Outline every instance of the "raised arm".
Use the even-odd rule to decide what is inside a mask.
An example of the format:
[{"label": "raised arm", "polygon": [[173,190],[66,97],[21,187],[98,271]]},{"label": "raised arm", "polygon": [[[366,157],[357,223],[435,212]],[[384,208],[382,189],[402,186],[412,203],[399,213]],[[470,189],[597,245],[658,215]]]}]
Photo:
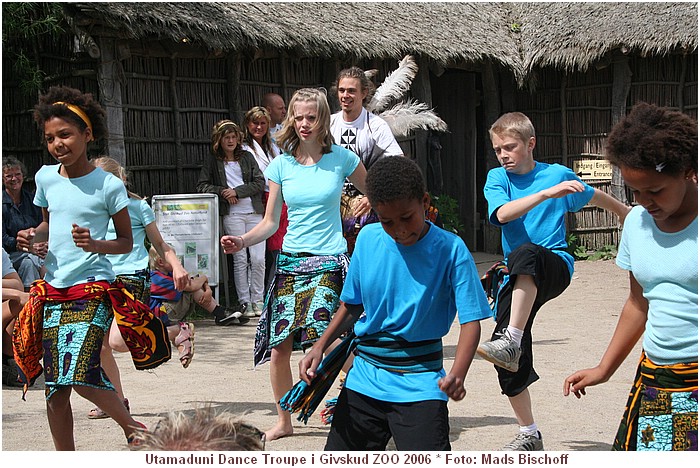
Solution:
[{"label": "raised arm", "polygon": [[620,224],[624,224],[624,220],[631,209],[631,207],[626,205],[610,195],[596,188],[594,194],[591,200],[591,204],[592,204],[606,210],[614,212],[618,217],[620,221]]},{"label": "raised arm", "polygon": [[612,338],[600,362],[596,367],[578,371],[565,378],[563,392],[566,397],[571,392],[578,398],[586,394],[586,387],[606,383],[624,361],[640,339],[644,331],[647,318],[648,304],[642,293],[642,288],[630,271],[630,294],[623,308]]},{"label": "raised arm", "polygon": [[508,202],[498,208],[496,213],[498,221],[503,224],[507,223],[522,216],[544,201],[553,198],[560,198],[573,193],[582,192],[586,189],[581,182],[574,180],[567,180],[556,185],[533,194]]}]

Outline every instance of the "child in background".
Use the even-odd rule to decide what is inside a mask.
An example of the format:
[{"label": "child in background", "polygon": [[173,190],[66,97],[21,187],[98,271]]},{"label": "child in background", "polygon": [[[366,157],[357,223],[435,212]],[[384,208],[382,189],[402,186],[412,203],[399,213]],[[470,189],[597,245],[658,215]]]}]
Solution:
[{"label": "child in background", "polygon": [[[30,301],[20,313],[13,343],[16,360],[29,384],[43,371],[38,362],[42,347],[45,379],[48,421],[56,450],[75,450],[72,413],[70,399],[73,390],[101,408],[120,425],[129,443],[135,431],[144,426],[133,419],[101,369],[100,346],[113,318],[107,297],[113,299],[109,283],[116,278],[106,254],[121,254],[129,252],[133,245],[126,190],[121,180],[89,163],[86,148],[91,141],[105,137],[107,132],[105,113],[91,95],[66,87],[51,87],[35,107],[34,118],[41,129],[48,151],[60,164],[42,166],[35,178],[37,188],[34,201],[43,211],[43,221],[38,227],[17,232],[17,248],[30,251],[33,243],[48,240],[49,246],[45,261],[47,272],[44,280],[39,280],[32,285]],[[114,223],[116,239],[105,240],[110,219]],[[113,302],[115,310],[121,305]]]},{"label": "child in background", "polygon": [[[425,220],[425,214],[430,202],[420,169],[410,158],[394,156],[378,160],[367,174],[367,194],[380,222],[366,225],[359,233],[341,297],[342,304],[326,331],[299,364],[300,378],[308,383],[313,379],[326,349],[345,332],[353,328],[357,338],[356,355],[339,396],[325,450],[383,450],[392,436],[398,450],[450,450],[447,397],[459,402],[465,395],[464,381],[477,347],[481,329],[479,321],[491,315],[471,253],[461,239]],[[448,375],[443,368],[442,337],[448,333],[458,312],[460,331],[454,362]]]},{"label": "child in background", "polygon": [[535,422],[528,387],[540,378],[533,368],[532,327],[537,311],[548,301],[558,296],[568,287],[574,271],[574,259],[566,250],[566,214],[580,210],[588,203],[615,212],[622,223],[629,208],[609,195],[584,183],[566,166],[535,161],[533,154],[536,142],[535,130],[529,118],[521,113],[515,112],[502,115],[489,129],[493,149],[501,166],[489,171],[484,189],[491,223],[501,228],[503,252],[509,275],[505,278],[496,298],[496,325],[491,341],[482,343],[476,351],[480,356],[495,365],[502,393],[508,397],[520,427],[520,432],[513,441],[505,446],[504,450],[530,451],[544,449],[541,434]]},{"label": "child in background", "polygon": [[573,393],[578,398],[586,394],[586,388],[608,381],[643,336],[643,351],[626,408],[612,450],[686,450],[697,451],[698,303],[698,205],[697,172],[698,145],[697,122],[683,113],[640,102],[610,133],[606,147],[607,158],[620,169],[623,178],[638,203],[627,216],[616,261],[621,268],[629,270],[630,292],[609,345],[597,367],[577,371],[564,380],[564,396]]},{"label": "child in background", "polygon": [[214,298],[206,276],[202,275],[191,276],[188,285],[181,291],[175,287],[173,276],[173,264],[159,255],[156,249],[152,245],[149,251],[149,263],[151,270],[150,308],[155,311],[162,308],[162,314],[167,315],[167,320],[177,323],[185,320],[190,313],[194,311],[195,302],[214,316],[216,324],[221,326],[232,325],[243,325],[251,319],[243,316],[242,312],[229,309],[219,305]]},{"label": "child in background", "polygon": [[[149,303],[150,292],[149,257],[145,244],[146,237],[163,258],[168,258],[173,265],[173,277],[176,289],[182,291],[189,281],[189,275],[179,262],[173,250],[163,239],[155,222],[155,214],[147,202],[138,195],[127,190],[129,201],[128,210],[130,218],[133,240],[133,249],[125,254],[107,256],[111,263],[117,278],[135,298],[145,304]],[[111,351],[129,352],[118,325],[131,326],[127,320],[119,324],[116,318],[112,323],[109,333],[104,338],[101,353],[101,366],[128,410],[130,410],[129,400],[124,396],[118,365]],[[178,349],[180,362],[186,368],[192,360],[194,345],[194,324],[182,322],[178,324],[167,324],[169,338]],[[106,156],[102,156],[91,160],[92,164],[119,178],[128,187],[126,170],[114,159]],[[101,408],[95,407],[88,412],[88,419],[101,419],[109,417]],[[114,226],[110,223],[106,239],[116,238]]]}]

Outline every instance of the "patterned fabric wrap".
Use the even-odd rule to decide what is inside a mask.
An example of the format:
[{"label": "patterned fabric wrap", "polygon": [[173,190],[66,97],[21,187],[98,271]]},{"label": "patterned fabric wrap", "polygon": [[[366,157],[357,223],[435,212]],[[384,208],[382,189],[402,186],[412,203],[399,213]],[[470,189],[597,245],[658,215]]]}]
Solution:
[{"label": "patterned fabric wrap", "polygon": [[340,206],[343,235],[346,240],[348,247],[348,255],[351,255],[354,250],[356,239],[360,229],[364,226],[371,223],[375,223],[379,221],[378,217],[373,210],[366,214],[358,217],[353,215],[357,202],[363,197],[361,194],[353,195],[349,195],[344,192],[341,196],[341,204]]},{"label": "patterned fabric wrap", "polygon": [[490,267],[481,278],[481,282],[495,319],[497,310],[497,304],[498,294],[502,286],[507,282],[509,275],[509,271],[505,262],[503,261],[499,261]]},{"label": "patterned fabric wrap", "polygon": [[254,351],[254,366],[269,362],[272,348],[283,342],[290,335],[294,336],[294,350],[306,349],[317,340],[325,330],[339,305],[339,298],[349,262],[349,257],[345,254],[334,256],[318,256],[302,253],[296,254],[281,252],[278,259],[275,275],[268,288],[264,306],[256,331]]},{"label": "patterned fabric wrap", "polygon": [[299,412],[298,420],[306,423],[330,389],[340,372],[344,364],[357,343],[354,333],[350,332],[339,345],[326,355],[316,370],[316,374],[309,384],[301,380],[280,399],[279,403],[282,409],[291,413]]},{"label": "patterned fabric wrap", "polygon": [[54,288],[43,280],[37,280],[31,287],[29,300],[20,312],[12,338],[14,357],[19,369],[19,379],[24,385],[23,400],[29,387],[44,370],[40,362],[43,356],[46,375],[47,399],[55,392],[55,386],[79,384],[103,388],[113,388],[101,371],[99,356],[103,338],[111,322],[112,314],[117,317],[120,330],[126,341],[137,369],[151,369],[170,359],[171,350],[166,330],[145,305],[134,299],[121,282],[110,284],[104,281],[85,283],[68,288]]},{"label": "patterned fabric wrap", "polygon": [[635,379],[612,449],[618,451],[698,451],[698,366],[697,362],[663,366],[656,365],[647,358],[646,354],[642,353]]},{"label": "patterned fabric wrap", "polygon": [[392,372],[403,373],[413,373],[433,371],[440,371],[443,367],[443,348],[441,339],[411,342],[385,332],[381,332],[356,338],[358,342],[355,351],[356,355],[375,366]]},{"label": "patterned fabric wrap", "polygon": [[130,275],[117,275],[116,281],[121,281],[125,288],[132,293],[135,299],[147,305],[150,303],[150,273],[146,270]]}]

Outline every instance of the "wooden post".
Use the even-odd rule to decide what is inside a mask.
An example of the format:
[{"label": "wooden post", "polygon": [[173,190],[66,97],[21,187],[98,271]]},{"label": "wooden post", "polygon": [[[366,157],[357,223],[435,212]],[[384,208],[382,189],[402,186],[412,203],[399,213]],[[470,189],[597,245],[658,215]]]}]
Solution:
[{"label": "wooden post", "polygon": [[[490,127],[498,118],[502,112],[499,88],[499,75],[495,73],[491,62],[487,62],[482,65],[482,84],[484,96],[483,102],[485,125],[484,146],[486,154],[484,155],[486,163],[485,170],[487,172],[491,169],[499,166],[498,161],[492,149],[490,138],[488,131]],[[501,234],[500,229],[491,224],[488,220],[488,208],[484,199],[481,209],[481,225],[483,237],[483,250],[488,253],[498,253],[501,249]],[[487,175],[484,174],[484,181]]]},{"label": "wooden post", "polygon": [[683,54],[680,59],[681,63],[681,70],[679,79],[679,83],[677,91],[677,97],[678,107],[681,113],[685,111],[684,89],[686,84],[686,79],[687,65],[688,59],[686,54]]},{"label": "wooden post", "polygon": [[169,82],[170,88],[172,107],[172,115],[173,133],[175,148],[175,161],[177,176],[177,189],[178,193],[184,193],[184,176],[183,165],[185,160],[184,149],[182,143],[182,127],[180,117],[180,113],[179,102],[177,94],[177,63],[176,54],[171,55],[171,74]]},{"label": "wooden post", "polygon": [[229,110],[229,118],[237,123],[243,120],[244,113],[240,108],[240,82],[241,60],[240,54],[236,53],[231,53],[226,58],[227,80],[228,80],[227,87],[227,103]]},{"label": "wooden post", "polygon": [[560,105],[561,131],[561,141],[562,165],[569,166],[568,155],[568,137],[567,102],[566,98],[567,82],[567,73],[565,70],[562,75],[560,90]]},{"label": "wooden post", "polygon": [[[614,61],[613,68],[612,111],[611,121],[613,126],[619,122],[626,114],[626,105],[631,85],[631,77],[632,73],[629,66],[629,58],[625,55],[620,54]],[[613,165],[613,170],[611,184],[611,195],[623,203],[628,204],[628,201],[623,180],[619,168]]]},{"label": "wooden post", "polygon": [[[428,64],[426,58],[419,58],[417,61],[419,67],[417,75],[413,82],[411,87],[413,96],[419,101],[423,102],[431,108],[433,107],[432,100],[432,95]],[[415,133],[415,140],[416,154],[412,156],[424,174],[427,174],[428,156],[428,131],[424,130],[417,130]]]},{"label": "wooden post", "polygon": [[116,39],[100,37],[101,58],[98,69],[98,83],[100,95],[100,102],[106,112],[106,121],[108,130],[107,145],[108,154],[122,165],[127,167],[126,152],[124,138],[124,129],[121,81],[118,74],[118,69],[121,65],[116,55]]}]

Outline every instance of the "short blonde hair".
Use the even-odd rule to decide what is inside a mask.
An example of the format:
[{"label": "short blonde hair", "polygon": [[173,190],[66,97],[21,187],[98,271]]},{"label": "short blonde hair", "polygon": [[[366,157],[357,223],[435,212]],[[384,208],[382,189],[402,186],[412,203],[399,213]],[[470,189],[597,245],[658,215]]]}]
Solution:
[{"label": "short blonde hair", "polygon": [[264,449],[264,433],[253,426],[244,422],[239,418],[228,412],[217,413],[209,406],[198,408],[190,415],[183,411],[171,412],[161,419],[153,431],[138,432],[135,437],[142,442],[140,449],[151,451],[259,451]]},{"label": "short blonde hair", "polygon": [[527,143],[531,137],[535,137],[535,130],[533,125],[529,118],[524,114],[519,112],[512,112],[504,114],[493,123],[489,130],[490,137],[493,138],[494,134],[498,136],[509,136],[517,138]]},{"label": "short blonde hair", "polygon": [[157,265],[159,260],[161,260],[161,258],[157,251],[153,245],[149,248],[149,267],[152,271],[153,270],[157,269]]}]

